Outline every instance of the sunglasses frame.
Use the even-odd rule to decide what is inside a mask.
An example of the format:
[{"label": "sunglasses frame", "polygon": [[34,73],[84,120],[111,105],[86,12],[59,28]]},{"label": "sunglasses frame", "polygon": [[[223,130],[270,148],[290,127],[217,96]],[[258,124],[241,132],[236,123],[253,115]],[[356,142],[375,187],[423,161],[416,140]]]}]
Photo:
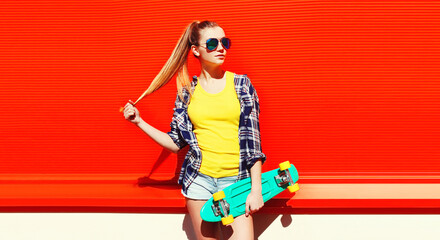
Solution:
[{"label": "sunglasses frame", "polygon": [[[206,48],[211,51],[212,51],[216,50],[220,42],[221,43],[223,47],[223,48],[228,49],[231,47],[231,40],[229,38],[225,37],[221,38],[219,42],[219,39],[215,38],[211,38],[207,39],[206,44]],[[208,43],[211,41],[216,41],[216,45],[215,48],[211,49],[208,47]],[[228,46],[227,48],[223,42],[224,39],[229,42]]]}]

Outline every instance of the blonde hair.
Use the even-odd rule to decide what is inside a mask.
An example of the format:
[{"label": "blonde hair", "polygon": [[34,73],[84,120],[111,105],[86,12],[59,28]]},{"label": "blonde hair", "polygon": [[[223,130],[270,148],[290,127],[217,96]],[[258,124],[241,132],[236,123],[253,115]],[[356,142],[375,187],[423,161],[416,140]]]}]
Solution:
[{"label": "blonde hair", "polygon": [[136,104],[139,100],[157,90],[169,82],[170,79],[177,73],[176,79],[178,94],[181,100],[184,101],[182,93],[184,87],[192,97],[191,83],[191,79],[188,72],[187,61],[188,53],[192,45],[199,46],[200,34],[200,30],[206,28],[220,26],[215,22],[206,20],[202,22],[198,21],[194,21],[188,25],[178,41],[171,55],[161,70],[153,80],[148,88],[135,103]]}]

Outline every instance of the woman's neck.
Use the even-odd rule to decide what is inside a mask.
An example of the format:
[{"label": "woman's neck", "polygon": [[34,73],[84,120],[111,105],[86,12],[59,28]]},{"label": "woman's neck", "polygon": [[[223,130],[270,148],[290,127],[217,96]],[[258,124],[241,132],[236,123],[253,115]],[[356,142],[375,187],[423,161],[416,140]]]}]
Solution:
[{"label": "woman's neck", "polygon": [[202,68],[199,78],[199,80],[204,81],[208,83],[213,82],[211,81],[219,80],[223,79],[225,72],[221,67],[212,68],[208,68],[204,67],[206,68]]}]

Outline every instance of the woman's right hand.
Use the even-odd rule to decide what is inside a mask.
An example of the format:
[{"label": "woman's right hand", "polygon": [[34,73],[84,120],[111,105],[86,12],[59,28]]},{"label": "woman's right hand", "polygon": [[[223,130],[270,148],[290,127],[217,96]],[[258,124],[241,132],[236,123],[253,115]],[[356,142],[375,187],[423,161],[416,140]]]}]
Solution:
[{"label": "woman's right hand", "polygon": [[124,107],[124,115],[125,119],[137,125],[138,124],[139,124],[141,120],[140,115],[138,110],[134,105],[134,104],[130,99],[129,101]]}]

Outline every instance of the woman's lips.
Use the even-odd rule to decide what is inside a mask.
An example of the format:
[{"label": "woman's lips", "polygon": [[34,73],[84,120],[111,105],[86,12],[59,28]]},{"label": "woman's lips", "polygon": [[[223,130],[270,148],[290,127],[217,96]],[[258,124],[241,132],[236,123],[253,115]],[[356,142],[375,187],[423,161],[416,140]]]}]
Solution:
[{"label": "woman's lips", "polygon": [[216,55],[216,57],[224,57],[222,58],[226,57],[223,55]]}]

